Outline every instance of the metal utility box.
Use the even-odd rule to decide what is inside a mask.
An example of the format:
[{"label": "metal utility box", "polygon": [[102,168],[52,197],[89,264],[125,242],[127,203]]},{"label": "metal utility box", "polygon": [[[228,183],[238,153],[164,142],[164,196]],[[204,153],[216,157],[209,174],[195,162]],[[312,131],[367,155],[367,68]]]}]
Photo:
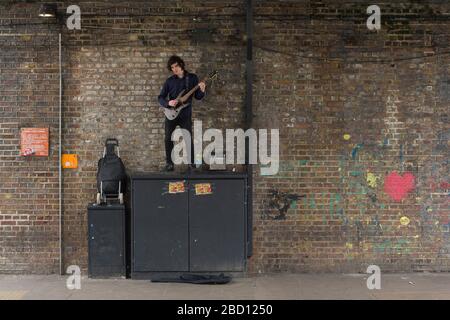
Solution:
[{"label": "metal utility box", "polygon": [[133,238],[132,247],[134,260],[133,270],[138,272],[145,271],[188,271],[188,253],[189,249],[188,244],[189,235],[187,206],[188,202],[188,192],[169,194],[168,189],[168,184],[177,181],[171,180],[135,180],[133,183],[132,202],[133,212],[132,216],[133,222]]},{"label": "metal utility box", "polygon": [[247,183],[245,174],[235,173],[171,174],[143,174],[131,175],[131,278],[145,278],[153,273],[218,272],[245,272],[247,247],[250,241],[247,237]]},{"label": "metal utility box", "polygon": [[126,273],[125,240],[125,209],[124,205],[116,204],[99,205],[95,204],[88,205],[88,261],[89,259],[88,271],[89,277],[107,278],[110,277],[125,277]]}]

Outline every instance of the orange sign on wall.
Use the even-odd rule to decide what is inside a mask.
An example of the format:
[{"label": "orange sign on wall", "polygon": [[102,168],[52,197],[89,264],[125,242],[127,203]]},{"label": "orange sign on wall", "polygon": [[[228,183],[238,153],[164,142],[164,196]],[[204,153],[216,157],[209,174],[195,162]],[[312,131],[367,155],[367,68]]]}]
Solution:
[{"label": "orange sign on wall", "polygon": [[78,168],[78,162],[77,155],[75,154],[62,154],[62,167],[65,169],[74,169]]},{"label": "orange sign on wall", "polygon": [[49,128],[21,128],[21,156],[49,156]]}]

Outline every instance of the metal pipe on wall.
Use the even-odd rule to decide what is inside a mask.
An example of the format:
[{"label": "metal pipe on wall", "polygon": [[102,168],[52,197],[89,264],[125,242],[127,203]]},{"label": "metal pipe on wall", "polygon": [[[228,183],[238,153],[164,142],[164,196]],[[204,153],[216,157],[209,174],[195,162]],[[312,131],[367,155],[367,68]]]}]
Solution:
[{"label": "metal pipe on wall", "polygon": [[62,58],[61,33],[59,33],[59,139],[58,162],[59,186],[59,252],[60,256],[59,263],[60,274],[63,275],[63,267],[62,236],[62,165],[61,167],[62,159]]},{"label": "metal pipe on wall", "polygon": [[[246,84],[245,107],[245,123],[246,129],[251,128],[253,115],[252,107],[253,95],[252,91],[253,81],[253,62],[252,58],[253,52],[253,5],[252,0],[247,0],[246,13],[246,36],[247,50],[245,70],[246,70]],[[247,238],[247,256],[250,257],[253,251],[252,241],[253,219],[253,165],[248,163],[249,155],[249,140],[246,144],[247,166]]]}]

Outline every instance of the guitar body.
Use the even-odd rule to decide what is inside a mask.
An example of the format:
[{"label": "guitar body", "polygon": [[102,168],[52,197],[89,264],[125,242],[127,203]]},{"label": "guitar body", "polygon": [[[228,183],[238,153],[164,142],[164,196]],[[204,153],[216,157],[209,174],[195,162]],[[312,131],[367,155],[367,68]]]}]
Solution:
[{"label": "guitar body", "polygon": [[179,101],[177,105],[174,107],[167,108],[163,108],[163,111],[165,115],[168,120],[173,120],[178,117],[178,116],[182,109],[189,105],[185,103],[181,103],[181,101],[180,100],[185,90],[184,90],[180,92],[176,99],[177,100]]},{"label": "guitar body", "polygon": [[[178,117],[178,116],[182,109],[189,105],[186,102],[192,94],[196,91],[199,86],[198,84],[188,92],[184,94],[185,90],[181,91],[178,95],[175,100],[179,101],[178,102],[176,106],[167,108],[162,107],[163,111],[165,115],[168,120],[173,120]],[[206,80],[212,80],[216,78],[218,71],[214,71],[201,81],[206,82]]]}]

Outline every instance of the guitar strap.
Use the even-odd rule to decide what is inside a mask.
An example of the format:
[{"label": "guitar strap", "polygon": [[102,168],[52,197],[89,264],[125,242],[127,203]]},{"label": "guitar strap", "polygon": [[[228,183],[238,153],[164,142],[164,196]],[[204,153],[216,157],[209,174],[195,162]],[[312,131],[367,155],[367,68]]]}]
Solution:
[{"label": "guitar strap", "polygon": [[188,73],[189,72],[185,71],[186,72],[185,79],[185,89],[187,93],[189,90],[189,84]]},{"label": "guitar strap", "polygon": [[189,90],[189,74],[185,69],[185,90],[184,94],[186,94]]}]

